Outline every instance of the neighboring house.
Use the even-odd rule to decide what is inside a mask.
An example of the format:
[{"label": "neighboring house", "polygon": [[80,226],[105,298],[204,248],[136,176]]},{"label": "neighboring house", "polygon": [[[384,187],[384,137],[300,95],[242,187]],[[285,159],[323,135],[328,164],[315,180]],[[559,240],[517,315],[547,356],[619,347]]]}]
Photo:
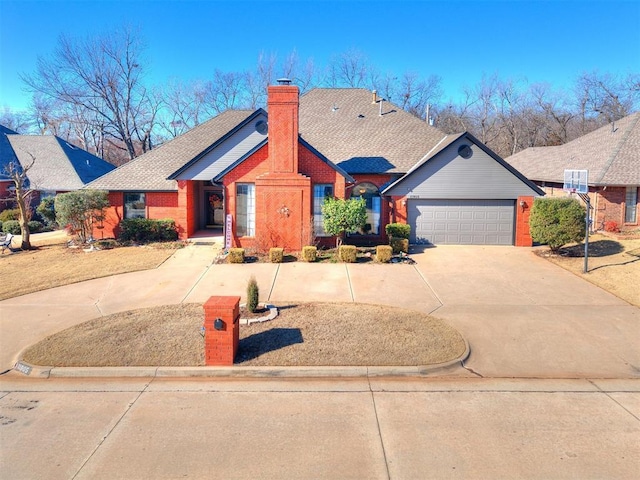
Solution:
[{"label": "neighboring house", "polygon": [[33,162],[33,166],[27,171],[28,186],[34,193],[31,199],[31,205],[35,207],[41,197],[81,189],[84,185],[113,170],[115,166],[55,136],[49,135],[21,135],[7,128],[0,125],[0,198],[5,201],[0,202],[0,210],[11,207],[12,191],[15,187],[13,182],[8,176],[8,165],[12,162],[18,162],[23,168]]},{"label": "neighboring house", "polygon": [[590,202],[594,210],[593,221],[594,230],[618,228],[624,230],[638,229],[640,210],[638,199],[640,184],[640,113],[635,113],[565,144],[558,146],[529,148],[505,160],[542,188],[549,195],[563,196],[569,194],[563,191],[564,169],[588,170],[588,179]]},{"label": "neighboring house", "polygon": [[386,242],[385,225],[394,222],[410,222],[413,243],[443,243],[531,245],[527,217],[534,197],[544,193],[468,133],[449,136],[365,89],[315,89],[299,97],[298,88],[285,83],[268,88],[268,113],[262,109],[254,111],[227,111],[90,183],[87,187],[108,190],[111,206],[102,233],[105,237],[117,235],[120,219],[134,217],[175,219],[181,239],[208,227],[229,233],[235,246],[263,249],[277,245],[294,251],[313,243],[332,245],[336,240],[324,234],[321,208],[326,196],[365,198],[369,220],[363,230],[349,236],[350,243],[373,244]]}]

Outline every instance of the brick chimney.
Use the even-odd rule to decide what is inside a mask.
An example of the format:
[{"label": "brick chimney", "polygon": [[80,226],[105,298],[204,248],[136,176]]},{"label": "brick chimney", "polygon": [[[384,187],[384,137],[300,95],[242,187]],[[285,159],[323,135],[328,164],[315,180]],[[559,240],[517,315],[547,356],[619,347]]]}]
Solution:
[{"label": "brick chimney", "polygon": [[297,86],[290,85],[290,79],[278,79],[279,85],[268,86],[268,109],[270,173],[298,174],[298,126],[299,104],[299,90]]}]

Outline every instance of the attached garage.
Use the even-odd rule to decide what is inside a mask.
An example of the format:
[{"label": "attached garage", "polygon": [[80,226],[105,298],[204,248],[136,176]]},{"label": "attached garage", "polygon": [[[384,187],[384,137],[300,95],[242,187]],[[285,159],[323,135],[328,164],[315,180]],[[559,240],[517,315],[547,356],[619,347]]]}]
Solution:
[{"label": "attached garage", "polygon": [[514,207],[515,202],[511,200],[434,200],[418,199],[408,201],[408,223],[412,226],[410,242],[416,244],[462,244],[485,245],[513,245],[514,239],[515,211]]},{"label": "attached garage", "polygon": [[390,196],[395,207],[396,221],[406,221],[411,227],[410,243],[417,244],[510,245],[532,245],[527,221],[534,197],[545,195],[541,190],[469,133],[449,135],[406,174],[383,190],[384,195]]}]

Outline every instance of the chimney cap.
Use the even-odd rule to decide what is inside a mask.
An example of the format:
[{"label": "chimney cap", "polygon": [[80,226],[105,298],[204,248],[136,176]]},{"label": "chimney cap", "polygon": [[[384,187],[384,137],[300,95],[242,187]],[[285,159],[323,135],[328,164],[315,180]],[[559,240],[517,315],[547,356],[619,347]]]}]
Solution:
[{"label": "chimney cap", "polygon": [[278,84],[281,85],[290,85],[292,81],[291,79],[284,77],[282,78],[277,79]]}]

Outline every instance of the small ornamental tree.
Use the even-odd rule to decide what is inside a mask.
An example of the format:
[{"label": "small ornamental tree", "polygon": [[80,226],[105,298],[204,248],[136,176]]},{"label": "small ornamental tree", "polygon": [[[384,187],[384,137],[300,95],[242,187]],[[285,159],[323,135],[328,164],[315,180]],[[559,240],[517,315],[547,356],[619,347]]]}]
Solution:
[{"label": "small ornamental tree", "polygon": [[254,313],[257,309],[259,301],[259,288],[256,280],[254,276],[252,275],[249,280],[247,286],[247,298],[246,307],[249,312]]},{"label": "small ornamental tree", "polygon": [[61,226],[69,228],[78,238],[81,243],[85,243],[92,235],[94,224],[104,219],[105,214],[104,210],[109,206],[108,196],[106,191],[93,190],[81,190],[57,195],[55,201],[56,222]]},{"label": "small ornamental tree", "polygon": [[351,199],[340,199],[327,197],[322,206],[322,211],[324,219],[324,228],[327,233],[337,237],[336,242],[336,246],[341,245],[343,234],[355,232],[366,224],[367,218],[365,198]]},{"label": "small ornamental tree", "polygon": [[540,198],[535,200],[532,208],[529,222],[531,235],[534,241],[543,244],[547,244],[552,251],[556,252],[564,245],[571,242],[578,242],[583,240],[586,234],[585,217],[586,213],[585,208],[575,199],[567,197],[563,198]]},{"label": "small ornamental tree", "polygon": [[36,208],[37,213],[44,219],[47,225],[51,225],[55,224],[56,217],[55,216],[55,197],[46,197],[41,200],[40,204]]}]

